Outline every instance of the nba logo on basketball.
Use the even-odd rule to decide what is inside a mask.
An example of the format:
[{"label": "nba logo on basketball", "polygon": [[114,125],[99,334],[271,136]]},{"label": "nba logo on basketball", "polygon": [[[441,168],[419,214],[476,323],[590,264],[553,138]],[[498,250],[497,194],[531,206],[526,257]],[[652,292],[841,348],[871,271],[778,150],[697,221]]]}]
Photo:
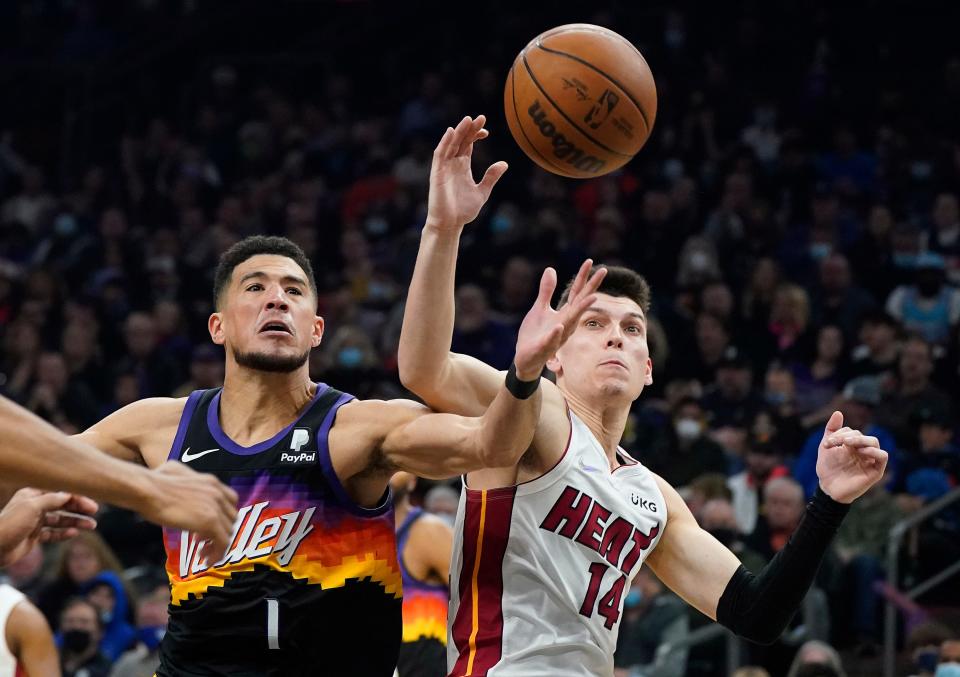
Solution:
[{"label": "nba logo on basketball", "polygon": [[589,124],[592,129],[597,129],[607,118],[619,101],[619,96],[606,88],[590,111],[583,120]]}]

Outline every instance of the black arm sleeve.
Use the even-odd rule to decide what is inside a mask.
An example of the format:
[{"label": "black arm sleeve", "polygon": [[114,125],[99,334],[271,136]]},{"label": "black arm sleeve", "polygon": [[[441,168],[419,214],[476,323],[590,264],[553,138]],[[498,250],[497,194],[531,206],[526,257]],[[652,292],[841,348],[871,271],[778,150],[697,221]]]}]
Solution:
[{"label": "black arm sleeve", "polygon": [[805,513],[796,529],[783,549],[755,576],[741,565],[731,578],[722,594],[717,607],[717,621],[740,636],[755,642],[767,644],[773,643],[781,634],[797,610],[812,583],[824,554],[850,506],[836,502],[818,487],[815,497],[808,503]]}]

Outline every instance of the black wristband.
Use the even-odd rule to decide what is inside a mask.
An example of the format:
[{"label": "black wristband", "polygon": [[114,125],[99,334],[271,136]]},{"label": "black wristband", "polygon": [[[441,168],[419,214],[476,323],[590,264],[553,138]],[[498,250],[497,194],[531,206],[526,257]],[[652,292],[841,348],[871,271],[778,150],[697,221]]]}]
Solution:
[{"label": "black wristband", "polygon": [[508,391],[515,398],[521,400],[528,399],[538,389],[540,382],[539,376],[532,381],[523,381],[519,380],[516,374],[516,367],[512,362],[507,371],[505,382],[505,386]]}]

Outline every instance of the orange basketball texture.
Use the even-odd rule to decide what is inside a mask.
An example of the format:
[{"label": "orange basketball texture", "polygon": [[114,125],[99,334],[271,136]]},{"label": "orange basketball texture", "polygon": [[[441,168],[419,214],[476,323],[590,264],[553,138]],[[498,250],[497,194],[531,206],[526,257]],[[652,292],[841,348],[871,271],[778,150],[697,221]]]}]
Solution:
[{"label": "orange basketball texture", "polygon": [[507,78],[504,94],[505,115],[512,135],[528,157],[544,169],[571,178],[597,177],[623,166],[640,150],[649,136],[656,116],[657,98],[653,76],[643,56],[629,41],[609,29],[589,24],[570,24],[551,29],[536,37],[517,56]]}]

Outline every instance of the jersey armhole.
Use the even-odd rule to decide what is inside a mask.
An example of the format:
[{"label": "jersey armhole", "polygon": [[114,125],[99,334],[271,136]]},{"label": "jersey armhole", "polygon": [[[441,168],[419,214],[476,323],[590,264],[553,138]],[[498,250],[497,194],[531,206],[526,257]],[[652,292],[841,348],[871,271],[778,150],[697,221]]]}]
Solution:
[{"label": "jersey armhole", "polygon": [[186,436],[192,417],[200,401],[206,390],[196,390],[191,393],[188,398],[183,410],[178,424],[178,428],[169,453],[167,460],[179,461],[181,454],[183,441]]}]

